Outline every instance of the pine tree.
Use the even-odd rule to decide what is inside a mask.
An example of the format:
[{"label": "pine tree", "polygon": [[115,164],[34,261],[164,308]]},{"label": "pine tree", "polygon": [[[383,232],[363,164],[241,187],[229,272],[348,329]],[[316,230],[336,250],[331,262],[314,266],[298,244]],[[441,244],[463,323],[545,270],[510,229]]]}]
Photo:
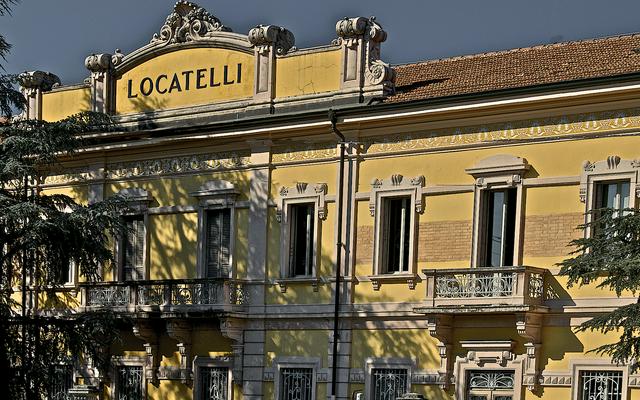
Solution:
[{"label": "pine tree", "polygon": [[580,332],[589,331],[619,334],[619,341],[589,350],[598,354],[610,356],[615,363],[629,363],[634,371],[638,368],[637,362],[640,358],[640,212],[632,209],[619,210],[611,209],[601,209],[590,212],[591,222],[580,226],[583,230],[587,228],[593,233],[588,237],[577,239],[570,242],[575,248],[572,254],[575,257],[567,259],[560,263],[561,269],[560,274],[568,277],[568,286],[577,285],[581,286],[589,284],[615,292],[618,297],[630,294],[638,298],[636,302],[618,308],[611,312],[599,315],[583,323],[576,330]]},{"label": "pine tree", "polygon": [[[25,103],[23,95],[15,88],[18,76],[5,74],[0,60],[0,375],[3,382],[1,397],[11,399],[40,399],[49,397],[50,386],[59,378],[59,365],[77,362],[80,355],[104,369],[109,360],[107,350],[116,336],[118,320],[107,312],[75,314],[72,305],[64,310],[55,289],[60,286],[60,276],[73,264],[80,276],[88,280],[101,280],[100,269],[109,265],[113,258],[109,239],[121,228],[120,217],[123,205],[117,198],[89,205],[78,204],[72,197],[59,194],[48,194],[41,187],[48,175],[60,169],[65,161],[73,158],[75,151],[87,143],[82,138],[83,133],[110,128],[105,115],[89,113],[75,115],[58,122],[49,122],[10,118],[13,112],[22,109]],[[11,46],[0,35],[0,59],[5,60]],[[15,0],[0,0],[0,16],[6,16]],[[36,299],[40,303],[56,303],[55,311],[45,306],[34,308]]]}]

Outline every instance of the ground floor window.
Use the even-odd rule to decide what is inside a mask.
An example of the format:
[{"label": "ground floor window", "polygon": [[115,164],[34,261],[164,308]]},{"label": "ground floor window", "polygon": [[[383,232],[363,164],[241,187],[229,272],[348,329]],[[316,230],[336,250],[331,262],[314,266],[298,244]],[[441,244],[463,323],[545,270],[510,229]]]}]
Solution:
[{"label": "ground floor window", "polygon": [[469,371],[467,376],[468,400],[512,400],[514,395],[514,371]]},{"label": "ground floor window", "polygon": [[117,392],[116,400],[143,400],[143,370],[142,366],[120,366],[117,370]]},{"label": "ground floor window", "polygon": [[408,370],[403,368],[375,368],[371,370],[372,380],[372,396],[373,400],[394,400],[407,392],[407,388]]},{"label": "ground floor window", "polygon": [[280,400],[312,400],[313,388],[313,368],[281,368],[280,391]]},{"label": "ground floor window", "polygon": [[200,400],[228,400],[229,370],[230,369],[222,367],[199,367]]},{"label": "ground floor window", "polygon": [[622,400],[623,380],[623,371],[596,371],[584,370],[580,372],[580,393],[578,398],[581,400]]},{"label": "ground floor window", "polygon": [[51,383],[49,389],[48,399],[53,400],[64,400],[68,398],[68,392],[73,386],[73,369],[71,365],[62,364],[58,365],[52,366],[51,375]]}]

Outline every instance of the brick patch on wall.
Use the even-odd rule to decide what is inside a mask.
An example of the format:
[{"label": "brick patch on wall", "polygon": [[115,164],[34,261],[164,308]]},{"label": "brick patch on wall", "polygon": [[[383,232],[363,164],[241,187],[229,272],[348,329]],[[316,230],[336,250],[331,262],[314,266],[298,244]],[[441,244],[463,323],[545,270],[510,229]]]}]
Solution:
[{"label": "brick patch on wall", "polygon": [[418,240],[418,262],[432,262],[461,261],[461,267],[468,266],[470,259],[472,239],[472,221],[439,221],[435,222],[419,223]]},{"label": "brick patch on wall", "polygon": [[584,215],[581,213],[569,213],[565,214],[537,215],[525,216],[523,255],[533,257],[547,257],[568,255],[572,248],[567,246],[570,241],[574,239],[582,236],[582,231],[574,229],[580,224],[584,223]]}]

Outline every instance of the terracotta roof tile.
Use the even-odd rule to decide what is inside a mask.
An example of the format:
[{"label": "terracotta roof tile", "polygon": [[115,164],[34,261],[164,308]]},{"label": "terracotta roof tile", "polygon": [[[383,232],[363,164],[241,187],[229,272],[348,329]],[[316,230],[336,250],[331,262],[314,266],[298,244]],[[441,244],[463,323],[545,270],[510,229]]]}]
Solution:
[{"label": "terracotta roof tile", "polygon": [[395,66],[397,74],[396,87],[396,94],[387,98],[385,102],[403,102],[448,96],[555,83],[566,81],[621,75],[640,71],[640,33],[620,36],[560,43],[488,53],[434,60]]}]

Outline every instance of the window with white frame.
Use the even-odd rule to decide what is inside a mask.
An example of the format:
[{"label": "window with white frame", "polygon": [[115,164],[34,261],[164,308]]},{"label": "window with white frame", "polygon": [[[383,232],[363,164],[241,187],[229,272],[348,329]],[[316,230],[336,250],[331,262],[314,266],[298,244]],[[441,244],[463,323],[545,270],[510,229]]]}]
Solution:
[{"label": "window with white frame", "polygon": [[230,246],[231,242],[231,210],[228,208],[210,210],[206,211],[206,252],[205,277],[209,278],[222,277],[228,277],[230,273],[231,250]]},{"label": "window with white frame", "polygon": [[[595,215],[589,212],[602,208],[612,208],[618,210],[636,207],[636,200],[640,192],[640,160],[625,160],[613,155],[596,162],[585,161],[582,166],[580,181],[580,201],[585,203],[587,215],[586,222],[590,223]],[[587,227],[586,236],[592,235],[591,229]]]},{"label": "window with white frame", "polygon": [[199,198],[198,219],[198,276],[204,278],[224,278],[233,276],[233,257],[235,241],[235,212],[236,198],[239,193],[232,183],[222,180],[212,180],[207,182],[190,195]]},{"label": "window with white frame", "polygon": [[415,267],[417,214],[423,212],[423,195],[424,177],[420,176],[408,179],[399,174],[395,174],[388,179],[373,179],[369,203],[370,214],[375,218],[374,237],[374,260],[373,276],[400,274],[413,274]]},{"label": "window with white frame", "polygon": [[371,370],[372,390],[372,400],[394,400],[406,393],[408,385],[408,370],[404,368],[374,368]]},{"label": "window with white frame", "polygon": [[531,168],[526,159],[509,155],[495,155],[479,161],[472,167],[465,170],[475,178],[472,256],[472,267],[491,267],[514,266],[520,265],[523,230],[523,201],[524,195],[522,183],[525,173]]},{"label": "window with white frame", "polygon": [[396,273],[409,272],[409,260],[412,253],[411,248],[410,237],[413,215],[410,196],[400,196],[398,197],[386,197],[382,199],[381,222],[381,240],[380,244],[381,270],[382,273]]},{"label": "window with white frame", "polygon": [[118,400],[144,400],[144,391],[143,387],[144,383],[143,366],[136,366],[128,365],[126,366],[118,366],[116,370],[116,377],[117,381],[116,386],[116,394],[115,398]]},{"label": "window with white frame", "polygon": [[623,400],[623,372],[619,370],[581,370],[579,373],[579,389],[578,400]]},{"label": "window with white frame", "polygon": [[323,183],[310,184],[303,182],[297,182],[295,186],[281,188],[276,217],[281,224],[281,278],[285,280],[289,278],[315,278],[317,274],[316,268],[318,255],[319,241],[321,234],[321,221],[325,219],[327,214],[325,197],[327,189],[327,185]]},{"label": "window with white frame", "polygon": [[481,260],[478,266],[485,267],[514,266],[514,252],[516,217],[517,193],[517,189],[513,188],[505,188],[503,189],[491,189],[482,191],[481,210],[479,240],[479,249]]},{"label": "window with white frame", "polygon": [[282,368],[280,371],[279,400],[313,400],[314,384],[314,370],[311,368]]},{"label": "window with white frame", "polygon": [[290,218],[289,225],[289,232],[290,232],[288,253],[289,261],[289,272],[288,276],[292,277],[305,276],[310,276],[313,274],[314,258],[314,233],[315,211],[314,203],[297,203],[289,205],[289,214]]}]

